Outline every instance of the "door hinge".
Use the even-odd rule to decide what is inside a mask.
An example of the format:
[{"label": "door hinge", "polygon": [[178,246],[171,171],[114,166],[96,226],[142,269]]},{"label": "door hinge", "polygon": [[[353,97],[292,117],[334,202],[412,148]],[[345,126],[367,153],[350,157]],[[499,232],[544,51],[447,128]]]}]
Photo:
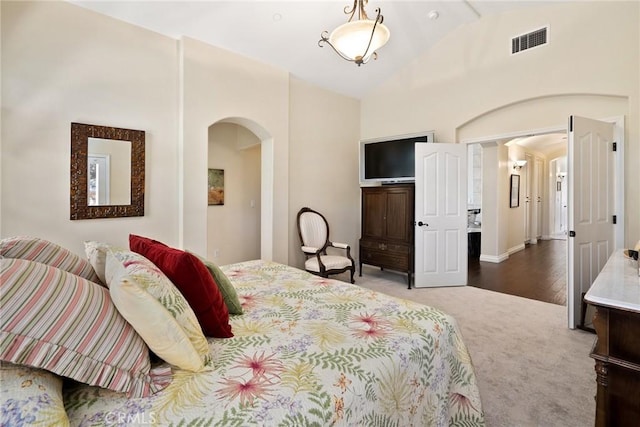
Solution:
[{"label": "door hinge", "polygon": [[575,237],[576,235],[575,231],[569,231],[569,237]]},{"label": "door hinge", "polygon": [[612,222],[613,224],[617,224],[617,215],[613,215]]},{"label": "door hinge", "polygon": [[617,142],[613,142],[612,147],[614,152],[618,151],[617,150]]}]

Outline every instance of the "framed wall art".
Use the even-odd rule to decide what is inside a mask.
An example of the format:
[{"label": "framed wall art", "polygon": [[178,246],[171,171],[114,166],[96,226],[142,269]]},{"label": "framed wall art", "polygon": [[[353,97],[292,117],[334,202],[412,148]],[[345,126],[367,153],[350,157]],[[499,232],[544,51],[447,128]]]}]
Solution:
[{"label": "framed wall art", "polygon": [[208,205],[224,205],[224,169],[208,169]]},{"label": "framed wall art", "polygon": [[520,181],[520,175],[515,174],[511,174],[510,179],[510,208],[515,208],[519,206]]}]

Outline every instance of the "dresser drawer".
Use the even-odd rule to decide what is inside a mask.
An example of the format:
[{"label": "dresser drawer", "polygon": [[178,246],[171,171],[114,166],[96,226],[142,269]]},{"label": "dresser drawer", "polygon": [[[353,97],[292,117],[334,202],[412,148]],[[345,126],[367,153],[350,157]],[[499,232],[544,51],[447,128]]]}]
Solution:
[{"label": "dresser drawer", "polygon": [[412,252],[410,246],[406,245],[391,244],[389,243],[372,240],[360,240],[360,248],[371,249],[371,250],[382,251],[394,252],[395,253],[408,255]]},{"label": "dresser drawer", "polygon": [[410,253],[395,252],[387,250],[373,250],[361,246],[360,251],[360,261],[365,264],[368,264],[401,271],[409,271],[410,265]]}]

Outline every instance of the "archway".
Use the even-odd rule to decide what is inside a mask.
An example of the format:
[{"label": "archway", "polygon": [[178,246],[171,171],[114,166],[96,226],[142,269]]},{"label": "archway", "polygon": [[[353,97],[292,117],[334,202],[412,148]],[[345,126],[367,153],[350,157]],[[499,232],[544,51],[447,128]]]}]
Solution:
[{"label": "archway", "polygon": [[[625,124],[624,115],[628,113],[628,99],[624,96],[591,94],[564,94],[527,99],[497,108],[468,120],[455,130],[461,143],[470,143],[490,141],[502,141],[509,138],[546,134],[554,132],[566,132],[566,125],[560,124],[572,115],[580,115],[586,117],[594,117],[599,120],[613,123],[614,141],[617,141],[619,154],[614,161],[614,180],[613,197],[615,206],[614,210],[624,216],[624,157],[620,150],[624,150]],[[624,226],[615,228],[613,246],[620,249],[624,240]],[[571,306],[568,303],[569,328],[574,328],[575,321]],[[556,188],[549,186],[549,167],[548,162],[545,168],[548,182],[544,185],[552,191]],[[566,270],[570,271],[573,267],[567,258]],[[567,294],[571,295],[571,282],[569,277]],[[508,162],[503,162],[498,168],[506,166],[508,171]],[[624,220],[618,218],[619,223],[624,224]],[[572,203],[570,196],[567,204]],[[571,179],[570,173],[566,179]],[[550,234],[549,228],[546,234]]]},{"label": "archway", "polygon": [[[250,194],[243,202],[244,208],[254,209],[259,209],[259,223],[254,227],[249,225],[250,220],[246,223],[242,223],[247,217],[245,209],[244,213],[236,206],[236,214],[234,219],[236,227],[248,228],[248,231],[259,229],[259,258],[272,261],[273,255],[273,169],[273,139],[270,133],[261,125],[250,119],[239,117],[228,117],[209,125],[209,134],[218,125],[236,125],[238,129],[238,136],[234,142],[239,149],[246,150],[257,144],[259,152],[259,180],[258,201]],[[239,235],[235,235],[234,241],[219,240],[215,242],[214,247],[210,247],[209,237],[207,241],[207,248],[208,256],[214,259],[221,255],[219,247],[225,247],[230,248],[237,245]],[[235,262],[248,259],[226,258],[227,262]],[[236,251],[235,257],[242,256]],[[209,136],[209,149],[212,141]],[[210,224],[207,220],[207,228],[210,229]],[[208,229],[206,234],[210,234]],[[224,261],[225,257],[220,257]]]}]

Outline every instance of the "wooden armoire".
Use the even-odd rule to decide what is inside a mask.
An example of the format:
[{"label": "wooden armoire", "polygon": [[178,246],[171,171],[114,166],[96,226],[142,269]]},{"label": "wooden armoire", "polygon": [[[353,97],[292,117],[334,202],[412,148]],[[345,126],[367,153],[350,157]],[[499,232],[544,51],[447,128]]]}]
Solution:
[{"label": "wooden armoire", "polygon": [[359,275],[362,276],[362,265],[366,264],[407,273],[407,282],[410,290],[414,263],[414,183],[392,184],[373,187],[362,187],[362,200],[361,237],[359,243]]}]

